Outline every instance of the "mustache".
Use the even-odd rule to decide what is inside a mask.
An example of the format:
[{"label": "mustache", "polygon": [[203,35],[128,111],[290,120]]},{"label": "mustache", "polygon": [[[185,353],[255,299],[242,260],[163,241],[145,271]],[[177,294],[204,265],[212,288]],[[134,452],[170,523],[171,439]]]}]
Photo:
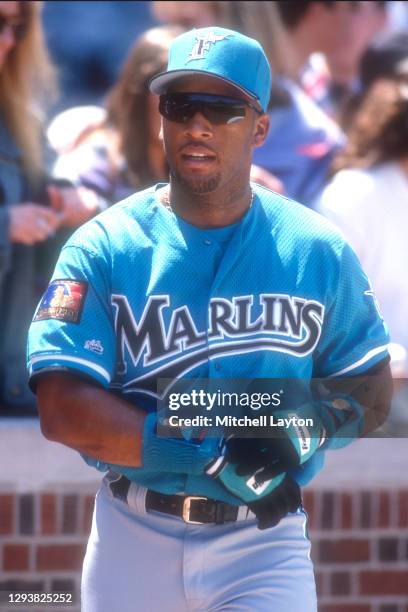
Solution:
[{"label": "mustache", "polygon": [[183,150],[187,148],[192,149],[194,148],[202,150],[204,149],[210,152],[214,155],[217,155],[217,152],[212,148],[206,144],[204,143],[200,143],[196,141],[193,142],[191,141],[185,143],[179,147],[178,152],[182,152]]}]

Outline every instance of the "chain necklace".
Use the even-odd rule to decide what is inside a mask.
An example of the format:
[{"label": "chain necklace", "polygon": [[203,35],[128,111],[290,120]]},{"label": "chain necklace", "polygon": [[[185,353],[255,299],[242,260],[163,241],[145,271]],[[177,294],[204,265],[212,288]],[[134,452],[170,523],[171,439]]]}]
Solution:
[{"label": "chain necklace", "polygon": [[[175,214],[170,200],[170,193],[169,189],[166,189],[162,196],[162,202],[166,209],[173,214]],[[248,210],[252,208],[253,203],[254,199],[254,191],[251,186],[251,198]]]}]

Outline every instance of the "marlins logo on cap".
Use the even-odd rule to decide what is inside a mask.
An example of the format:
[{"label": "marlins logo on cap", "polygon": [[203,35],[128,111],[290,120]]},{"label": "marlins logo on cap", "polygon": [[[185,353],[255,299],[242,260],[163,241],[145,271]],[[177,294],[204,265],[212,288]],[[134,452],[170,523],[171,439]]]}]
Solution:
[{"label": "marlins logo on cap", "polygon": [[203,58],[205,53],[210,50],[210,45],[219,42],[217,41],[225,40],[229,36],[217,35],[212,31],[209,31],[204,36],[197,32],[196,35],[196,41],[187,61],[187,62]]},{"label": "marlins logo on cap", "polygon": [[170,47],[167,71],[154,76],[150,82],[150,89],[153,93],[160,94],[166,93],[170,84],[184,76],[205,74],[213,76],[236,87],[240,92],[253,99],[264,112],[268,108],[271,86],[271,75],[269,63],[259,42],[238,32],[218,27],[210,27],[190,31],[181,35],[174,40]]}]

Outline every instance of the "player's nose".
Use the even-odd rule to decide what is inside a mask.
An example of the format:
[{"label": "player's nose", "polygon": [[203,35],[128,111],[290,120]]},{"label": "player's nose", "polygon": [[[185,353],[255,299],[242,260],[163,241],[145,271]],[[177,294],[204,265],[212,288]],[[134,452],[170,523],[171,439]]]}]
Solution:
[{"label": "player's nose", "polygon": [[212,137],[213,133],[212,125],[210,121],[205,117],[203,113],[197,111],[192,117],[188,119],[184,126],[185,135],[195,139],[208,139]]}]

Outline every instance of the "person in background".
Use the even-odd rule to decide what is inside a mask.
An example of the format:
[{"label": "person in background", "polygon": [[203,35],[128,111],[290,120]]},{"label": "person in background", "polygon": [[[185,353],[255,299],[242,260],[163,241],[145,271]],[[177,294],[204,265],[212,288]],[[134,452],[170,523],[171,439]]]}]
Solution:
[{"label": "person in background", "polygon": [[220,16],[220,2],[208,0],[192,0],[182,1],[176,0],[171,2],[158,0],[151,1],[151,13],[154,18],[161,23],[180,25],[185,29],[209,26],[219,21]]},{"label": "person in background", "polygon": [[157,24],[150,14],[150,1],[105,0],[97,2],[90,2],[86,0],[59,0],[45,2],[42,17],[45,36],[50,55],[58,70],[59,76],[59,90],[61,94],[50,109],[53,115],[75,106],[102,104],[107,92],[117,80],[121,66],[125,60],[136,37],[149,28],[153,27]]},{"label": "person in background", "polygon": [[372,85],[355,117],[349,132],[349,142],[344,152],[336,161],[337,173],[322,194],[319,209],[341,229],[359,257],[369,277],[380,307],[390,329],[392,365],[394,377],[408,377],[408,329],[406,315],[408,308],[408,284],[406,272],[408,257],[407,226],[408,221],[408,64],[401,66],[400,78],[378,79]]},{"label": "person in background", "polygon": [[35,414],[35,399],[28,387],[25,366],[26,335],[35,305],[42,287],[37,287],[39,270],[37,258],[40,246],[50,241],[59,227],[64,224],[78,224],[90,216],[72,188],[61,189],[54,185],[48,187],[44,169],[42,128],[46,105],[55,92],[55,75],[43,41],[40,16],[41,2],[19,1],[0,1],[0,316],[1,320],[0,341],[0,415]]},{"label": "person in background", "polygon": [[399,30],[401,31],[387,32],[382,34],[373,41],[366,49],[361,59],[359,70],[359,77],[360,87],[358,92],[350,98],[343,111],[343,120],[346,125],[351,125],[354,115],[358,110],[368,91],[376,80],[384,78],[403,78],[404,71],[402,69],[404,62],[408,62],[408,31]]},{"label": "person in background", "polygon": [[290,43],[297,57],[297,78],[308,95],[330,116],[343,125],[342,118],[342,108],[349,96],[360,88],[358,76],[360,59],[366,47],[385,26],[387,21],[386,2],[380,1],[319,1],[309,0],[302,2],[287,0],[278,0],[277,4],[280,15],[289,37]]},{"label": "person in background", "polygon": [[282,183],[285,195],[312,208],[318,196],[326,183],[329,170],[335,155],[344,145],[344,136],[338,127],[304,92],[296,81],[296,58],[286,31],[282,24],[276,4],[272,2],[224,2],[214,3],[220,6],[220,21],[223,26],[230,27],[259,40],[265,49],[274,75],[272,92],[268,112],[271,126],[264,147],[255,150],[253,160],[256,165],[278,178]]},{"label": "person in background", "polygon": [[56,178],[69,180],[77,186],[86,187],[98,195],[101,204],[107,206],[156,181],[167,181],[168,173],[160,132],[160,115],[158,111],[158,98],[149,92],[147,85],[150,78],[166,66],[168,50],[171,41],[183,31],[178,25],[148,30],[137,40],[124,66],[117,82],[107,97],[106,109],[99,107],[77,107],[64,112],[55,118],[48,131],[50,141],[59,154],[53,173]]}]

